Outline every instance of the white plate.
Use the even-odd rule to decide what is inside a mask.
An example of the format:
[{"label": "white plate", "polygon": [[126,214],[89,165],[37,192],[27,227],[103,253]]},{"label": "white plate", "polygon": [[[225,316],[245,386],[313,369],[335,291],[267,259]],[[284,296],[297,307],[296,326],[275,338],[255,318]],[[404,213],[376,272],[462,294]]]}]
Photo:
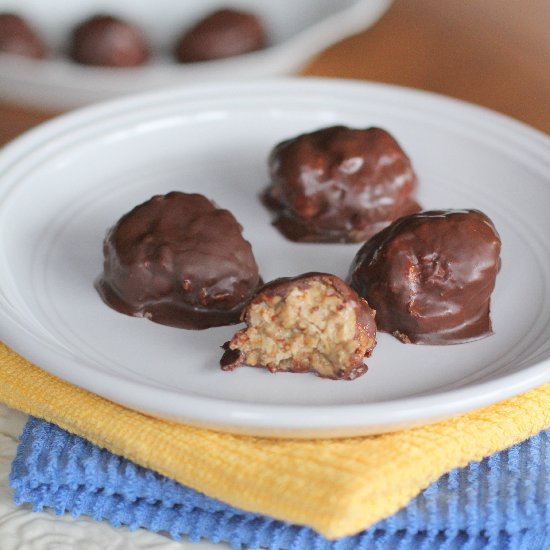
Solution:
[{"label": "white plate", "polygon": [[[391,4],[391,0],[227,0],[118,0],[116,4],[109,0],[79,0],[73,3],[62,0],[0,0],[0,12],[10,10],[23,15],[38,28],[53,51],[53,58],[38,62],[0,53],[0,99],[41,108],[66,109],[128,93],[146,91],[179,84],[194,84],[207,81],[236,80],[290,74],[302,68],[310,58],[325,48],[350,35],[367,28],[376,22]],[[269,35],[270,46],[261,51],[220,60],[183,65],[174,63],[170,53],[180,33],[206,14],[222,6],[234,6],[254,12],[264,21]],[[79,65],[70,61],[65,54],[70,31],[81,21],[100,12],[112,13],[140,25],[149,38],[156,55],[148,66],[131,69],[114,69]]]},{"label": "white plate", "polygon": [[[550,140],[542,134],[495,113],[427,93],[375,84],[288,78],[288,80],[179,89],[116,101],[61,117],[12,143],[0,155],[0,337],[17,351],[55,375],[118,402],[151,413],[217,429],[265,435],[326,436],[373,433],[425,423],[504,399],[550,379],[550,245],[550,184]],[[233,334],[235,326],[198,332],[174,329],[116,313],[100,300],[92,284],[102,269],[102,242],[106,229],[130,208],[156,194],[172,190],[199,191],[235,213],[254,249],[264,280],[318,269],[344,276],[359,245],[294,244],[285,240],[270,224],[269,216],[256,197],[267,182],[266,158],[273,145],[288,136],[338,123],[360,127],[378,124],[393,133],[413,160],[421,182],[419,199],[426,208],[480,208],[492,218],[503,239],[502,265],[491,305],[495,335],[473,343],[450,346],[407,346],[382,333],[366,374],[353,382],[324,380],[308,374],[271,374],[261,369],[241,368],[231,373],[219,370],[220,345]]]}]

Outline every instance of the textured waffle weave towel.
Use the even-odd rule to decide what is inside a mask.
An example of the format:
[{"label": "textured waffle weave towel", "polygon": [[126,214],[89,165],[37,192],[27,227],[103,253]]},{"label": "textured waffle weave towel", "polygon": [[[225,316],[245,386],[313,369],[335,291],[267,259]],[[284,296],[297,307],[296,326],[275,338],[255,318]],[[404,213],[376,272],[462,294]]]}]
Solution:
[{"label": "textured waffle weave towel", "polygon": [[393,514],[443,474],[518,443],[550,427],[550,383],[515,398],[466,415],[421,428],[376,436],[338,440],[273,440],[219,433],[153,418],[130,410],[66,383],[35,367],[4,346],[0,345],[0,402],[51,422],[98,445],[205,494],[237,507],[300,525],[310,526],[330,539],[354,534]]},{"label": "textured waffle weave towel", "polygon": [[69,512],[75,516],[86,514],[98,520],[106,519],[115,526],[124,525],[169,533],[176,541],[185,533],[193,540],[228,541],[235,549],[240,547],[300,550],[336,550],[436,548],[458,549],[477,548],[500,550],[525,548],[542,550],[550,548],[550,430],[509,449],[462,469],[455,469],[427,488],[404,509],[360,534],[331,542],[308,528],[295,526],[255,514],[242,511],[190,489],[100,448],[45,421],[31,418],[24,429],[10,478],[17,503],[30,502],[36,511],[49,506],[59,514]]}]

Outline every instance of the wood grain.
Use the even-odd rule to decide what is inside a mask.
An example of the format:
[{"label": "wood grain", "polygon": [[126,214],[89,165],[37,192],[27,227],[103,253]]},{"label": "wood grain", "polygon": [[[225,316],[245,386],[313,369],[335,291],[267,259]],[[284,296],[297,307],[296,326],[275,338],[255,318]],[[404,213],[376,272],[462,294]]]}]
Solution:
[{"label": "wood grain", "polygon": [[398,0],[380,21],[371,29],[348,39],[323,53],[306,68],[304,74],[373,80],[424,89],[470,101],[507,114],[550,134],[550,2],[546,0],[484,0],[480,1],[460,0]]}]

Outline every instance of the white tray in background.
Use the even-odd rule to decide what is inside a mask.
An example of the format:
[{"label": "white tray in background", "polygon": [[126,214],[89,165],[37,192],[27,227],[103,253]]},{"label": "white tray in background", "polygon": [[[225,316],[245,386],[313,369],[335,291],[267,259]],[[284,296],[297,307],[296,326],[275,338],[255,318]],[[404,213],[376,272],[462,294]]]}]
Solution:
[{"label": "white tray in background", "polygon": [[[44,61],[35,61],[0,53],[0,99],[43,109],[64,110],[120,95],[157,89],[169,86],[224,80],[239,80],[288,74],[298,71],[317,53],[347,36],[367,28],[376,22],[391,4],[391,0],[252,0],[224,1],[216,0],[119,0],[81,0],[70,2],[63,0],[0,0],[0,12],[11,10],[27,17],[42,34],[53,50],[52,58]],[[223,6],[232,6],[256,13],[264,22],[269,34],[270,45],[263,50],[220,60],[181,65],[174,62],[170,54],[178,35],[186,28],[209,12]],[[156,55],[148,65],[131,69],[93,67],[80,65],[70,61],[65,54],[71,29],[89,16],[102,12],[114,14],[140,25],[150,39]]]}]

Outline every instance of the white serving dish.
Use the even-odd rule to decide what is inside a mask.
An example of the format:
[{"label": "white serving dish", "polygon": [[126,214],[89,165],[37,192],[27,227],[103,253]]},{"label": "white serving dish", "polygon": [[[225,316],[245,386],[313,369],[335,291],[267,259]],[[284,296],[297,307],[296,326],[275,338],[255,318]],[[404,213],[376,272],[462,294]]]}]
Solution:
[{"label": "white serving dish", "polygon": [[[428,423],[502,400],[550,380],[550,217],[547,210],[550,203],[550,138],[502,115],[454,100],[422,92],[379,84],[309,79],[286,79],[252,83],[188,87],[138,96],[84,109],[43,125],[5,147],[0,156],[0,338],[25,357],[55,375],[132,408],[183,422],[234,432],[283,437],[324,437],[379,433]],[[261,369],[241,368],[231,373],[219,370],[220,347],[237,327],[187,332],[116,313],[100,300],[93,285],[102,268],[102,240],[108,227],[130,208],[154,195],[172,190],[199,191],[235,213],[252,245],[264,280],[315,270],[331,272],[344,277],[359,245],[294,244],[284,239],[270,224],[270,216],[257,199],[267,182],[266,158],[271,148],[282,139],[338,122],[357,127],[380,126],[392,132],[410,156],[420,178],[419,199],[425,208],[479,208],[491,217],[502,237],[502,267],[492,299],[493,336],[471,343],[448,346],[406,346],[387,334],[380,334],[367,374],[352,382],[324,380],[308,374],[271,374]]]},{"label": "white serving dish", "polygon": [[[115,3],[107,0],[79,0],[75,2],[60,0],[0,0],[0,12],[12,11],[27,17],[42,34],[53,50],[52,58],[44,61],[35,61],[11,55],[0,54],[0,99],[37,108],[64,110],[120,95],[171,86],[225,80],[239,80],[288,74],[298,71],[317,53],[347,36],[367,28],[379,19],[389,6],[392,0],[239,0],[223,2],[219,0],[119,0]],[[212,10],[229,5],[256,13],[264,21],[269,33],[270,45],[264,50],[220,60],[182,65],[174,62],[170,54],[179,33]],[[156,55],[148,65],[138,68],[124,69],[83,66],[70,61],[65,54],[70,31],[80,22],[96,13],[111,13],[140,25],[150,39]]]}]

